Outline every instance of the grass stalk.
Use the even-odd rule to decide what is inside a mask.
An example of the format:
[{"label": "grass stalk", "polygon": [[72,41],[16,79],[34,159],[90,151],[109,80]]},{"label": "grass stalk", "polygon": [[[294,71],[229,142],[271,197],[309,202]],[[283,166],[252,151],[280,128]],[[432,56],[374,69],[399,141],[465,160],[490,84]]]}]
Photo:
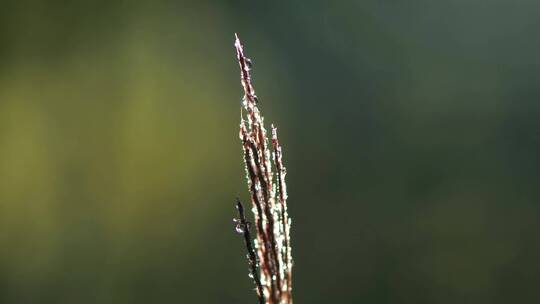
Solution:
[{"label": "grass stalk", "polygon": [[282,158],[282,149],[278,139],[277,128],[271,125],[271,137],[269,141],[263,118],[259,109],[259,100],[255,93],[251,77],[252,61],[245,56],[243,46],[236,34],[235,46],[237,58],[240,68],[241,82],[244,93],[242,100],[242,106],[240,128],[240,136],[246,173],[246,177],[252,205],[256,231],[256,236],[252,243],[250,233],[250,226],[245,217],[242,204],[237,200],[237,207],[239,214],[239,219],[235,219],[236,225],[236,230],[244,236],[250,270],[250,276],[253,277],[260,303],[269,304],[292,304],[292,261],[290,235],[290,228],[291,222],[287,210],[287,193],[285,180],[286,170]]}]

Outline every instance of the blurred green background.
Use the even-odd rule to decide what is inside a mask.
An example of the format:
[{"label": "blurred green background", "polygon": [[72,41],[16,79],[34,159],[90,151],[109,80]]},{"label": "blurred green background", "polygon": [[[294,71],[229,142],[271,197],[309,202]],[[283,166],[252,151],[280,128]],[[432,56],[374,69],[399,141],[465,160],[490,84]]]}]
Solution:
[{"label": "blurred green background", "polygon": [[540,2],[531,0],[305,1],[36,1],[2,1],[0,13],[0,303],[255,303],[241,238],[233,232],[234,197],[247,198],[238,132],[241,91],[232,35],[238,31],[254,64],[255,84],[267,122],[278,124],[288,169],[289,207],[293,222],[294,283],[295,303],[539,303],[540,257]]}]

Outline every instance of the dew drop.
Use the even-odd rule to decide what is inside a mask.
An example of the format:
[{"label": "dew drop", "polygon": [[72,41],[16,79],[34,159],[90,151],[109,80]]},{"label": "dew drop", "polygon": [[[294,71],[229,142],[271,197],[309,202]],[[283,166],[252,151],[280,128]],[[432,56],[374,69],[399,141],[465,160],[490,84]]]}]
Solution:
[{"label": "dew drop", "polygon": [[233,218],[233,222],[235,225],[235,231],[240,234],[243,234],[244,232],[244,226],[241,221],[240,219]]},{"label": "dew drop", "polygon": [[249,58],[245,58],[246,66],[247,64],[248,69],[251,69],[253,65],[252,60]]},{"label": "dew drop", "polygon": [[235,228],[236,232],[240,234],[243,234],[245,231],[242,225],[241,224],[237,224]]}]

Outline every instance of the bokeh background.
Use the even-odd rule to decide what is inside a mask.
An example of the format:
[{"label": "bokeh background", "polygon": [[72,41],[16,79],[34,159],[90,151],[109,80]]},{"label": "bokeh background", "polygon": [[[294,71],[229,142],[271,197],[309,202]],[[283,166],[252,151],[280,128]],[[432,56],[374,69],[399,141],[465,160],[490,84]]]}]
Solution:
[{"label": "bokeh background", "polygon": [[540,301],[540,201],[540,2],[531,0],[305,1],[69,1],[3,0],[0,15],[0,303],[255,303],[242,243],[232,226],[235,196],[247,199],[238,130],[241,91],[232,35],[238,31],[254,64],[255,84],[267,122],[278,124],[288,169],[289,205],[293,226],[295,303],[532,303]]}]

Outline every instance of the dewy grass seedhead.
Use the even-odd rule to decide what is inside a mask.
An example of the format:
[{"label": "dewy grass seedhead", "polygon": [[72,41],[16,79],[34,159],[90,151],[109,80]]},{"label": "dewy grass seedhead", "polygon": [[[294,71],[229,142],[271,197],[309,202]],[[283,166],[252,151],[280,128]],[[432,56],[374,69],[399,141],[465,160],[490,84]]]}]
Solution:
[{"label": "dewy grass seedhead", "polygon": [[251,60],[245,57],[243,47],[237,35],[235,35],[235,45],[237,57],[240,68],[241,82],[244,92],[242,106],[245,111],[241,111],[240,133],[248,187],[253,208],[256,236],[252,243],[250,232],[250,226],[245,217],[243,206],[238,199],[237,208],[240,218],[235,220],[237,232],[244,236],[250,270],[250,277],[253,278],[260,303],[269,304],[292,304],[292,261],[290,239],[290,228],[291,222],[287,212],[287,196],[285,179],[286,171],[282,159],[282,151],[277,134],[277,130],[272,124],[270,144],[264,124],[264,120],[258,108],[258,99],[252,84],[250,71],[252,67]]}]

